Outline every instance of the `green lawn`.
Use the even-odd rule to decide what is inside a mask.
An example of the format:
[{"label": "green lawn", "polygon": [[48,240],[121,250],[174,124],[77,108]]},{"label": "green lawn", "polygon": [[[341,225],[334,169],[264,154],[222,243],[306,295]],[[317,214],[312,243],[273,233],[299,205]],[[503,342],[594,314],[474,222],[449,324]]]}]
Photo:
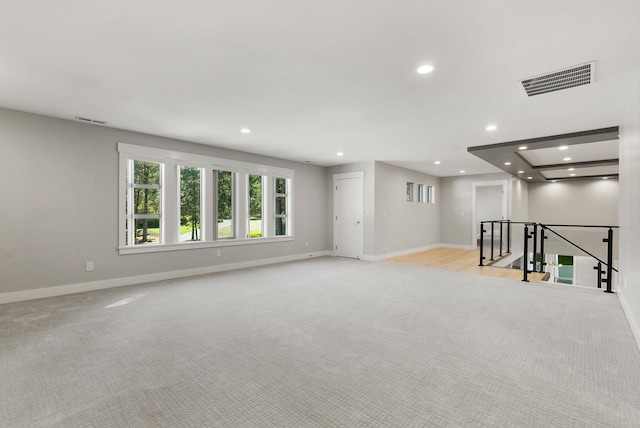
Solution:
[{"label": "green lawn", "polygon": [[[262,224],[261,220],[250,220],[250,238],[255,238],[262,237],[262,232],[261,230]],[[218,228],[218,237],[222,238],[233,237],[232,225],[226,225]],[[148,243],[157,243],[159,240],[159,228],[148,228],[147,231]],[[180,235],[192,232],[191,231],[191,226],[185,225],[180,227]],[[140,239],[141,233],[141,229],[139,229],[138,239]]]}]

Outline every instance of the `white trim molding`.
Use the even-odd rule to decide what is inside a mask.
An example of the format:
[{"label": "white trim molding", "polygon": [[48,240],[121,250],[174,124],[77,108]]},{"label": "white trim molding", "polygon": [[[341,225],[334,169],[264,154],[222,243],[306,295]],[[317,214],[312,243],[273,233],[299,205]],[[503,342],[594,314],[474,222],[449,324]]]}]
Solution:
[{"label": "white trim molding", "polygon": [[[289,241],[294,239],[293,233],[294,215],[294,169],[238,161],[145,146],[140,146],[119,142],[117,148],[119,155],[119,214],[118,251],[119,255],[198,249],[202,248]],[[200,168],[200,238],[196,241],[181,241],[180,236],[181,215],[180,172],[182,167]],[[232,226],[233,238],[218,238],[215,232],[217,221],[217,187],[213,175],[220,171],[226,171],[232,174]],[[260,237],[249,237],[250,214],[249,209],[249,176],[262,176],[261,229]],[[127,206],[127,200],[134,201],[133,193],[135,189],[151,189],[159,193],[159,206],[152,214],[136,212],[135,206]],[[275,219],[275,179],[283,179],[287,181],[286,208],[282,214],[286,220],[285,234],[276,236]],[[141,219],[155,220],[159,226],[158,242],[136,246],[137,221]],[[158,183],[135,183],[133,168],[136,161],[151,162],[158,165],[159,171]]]},{"label": "white trim molding", "polygon": [[479,248],[475,245],[454,244],[444,243],[443,243],[436,245],[439,247],[452,248],[456,249],[475,250]]},{"label": "white trim molding", "polygon": [[[500,180],[478,181],[472,182],[472,204],[471,208],[472,212],[472,232],[471,243],[475,242],[477,235],[479,234],[478,227],[479,220],[477,218],[477,214],[476,210],[477,206],[477,197],[476,193],[478,187],[493,186],[501,186],[503,191],[502,206],[502,213],[503,220],[508,219],[509,213],[509,203],[511,197],[509,191],[509,179],[502,179]],[[500,219],[492,219],[496,221]]]},{"label": "white trim molding", "polygon": [[174,271],[165,272],[104,280],[28,290],[0,294],[0,304],[11,303],[91,291],[173,279],[240,269],[306,259],[313,257],[320,257],[333,255],[330,251],[319,251],[279,257],[255,260]]},{"label": "white trim molding", "polygon": [[623,311],[626,316],[634,337],[639,350],[640,350],[640,326],[637,321],[634,317],[632,312],[628,306],[624,292],[617,291],[616,295],[617,294],[621,304]]},{"label": "white trim molding", "polygon": [[415,253],[433,249],[444,246],[442,244],[435,244],[431,245],[404,250],[372,256],[373,255],[364,255],[361,260],[370,261],[378,261],[386,259]]}]

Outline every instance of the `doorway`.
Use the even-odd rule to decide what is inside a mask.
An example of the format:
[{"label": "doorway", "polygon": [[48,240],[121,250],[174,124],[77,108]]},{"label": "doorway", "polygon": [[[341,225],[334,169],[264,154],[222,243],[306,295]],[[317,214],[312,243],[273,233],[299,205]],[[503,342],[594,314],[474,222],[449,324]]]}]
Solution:
[{"label": "doorway", "polygon": [[499,220],[506,220],[508,215],[508,203],[507,180],[492,180],[494,181],[478,182],[471,183],[473,187],[472,196],[473,223],[472,232],[472,245],[475,245],[477,237],[480,231],[479,226],[480,221]]},{"label": "doorway", "polygon": [[363,221],[364,199],[364,171],[350,173],[334,174],[333,178],[334,196],[334,217],[333,222],[334,250],[334,254],[339,257],[344,257],[361,259],[363,255]]}]

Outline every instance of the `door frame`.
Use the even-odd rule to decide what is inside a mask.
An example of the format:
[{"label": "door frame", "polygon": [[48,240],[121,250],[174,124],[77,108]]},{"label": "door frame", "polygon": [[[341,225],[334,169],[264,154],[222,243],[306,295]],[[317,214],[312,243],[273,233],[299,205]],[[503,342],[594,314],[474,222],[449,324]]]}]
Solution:
[{"label": "door frame", "polygon": [[364,171],[355,171],[357,172],[339,173],[333,174],[333,179],[332,183],[333,187],[333,205],[332,222],[333,236],[332,251],[335,257],[336,252],[335,248],[337,240],[336,219],[336,202],[337,198],[336,189],[337,181],[345,179],[360,178],[362,179],[362,203],[363,209],[362,216],[362,242],[359,243],[360,253],[357,259],[362,259],[364,255],[364,175]]},{"label": "door frame", "polygon": [[502,206],[502,216],[504,220],[508,219],[508,187],[509,179],[504,179],[502,180],[494,180],[478,182],[472,182],[472,230],[471,245],[475,247],[477,240],[477,236],[479,232],[477,213],[477,198],[476,193],[478,187],[501,186],[503,191]]}]

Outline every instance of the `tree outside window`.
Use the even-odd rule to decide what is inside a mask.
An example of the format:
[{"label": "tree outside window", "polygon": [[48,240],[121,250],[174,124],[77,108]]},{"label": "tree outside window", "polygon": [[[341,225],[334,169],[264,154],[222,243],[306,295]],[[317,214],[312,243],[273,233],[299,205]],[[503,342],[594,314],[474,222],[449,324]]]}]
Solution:
[{"label": "tree outside window", "polygon": [[217,187],[217,236],[216,234],[217,239],[229,239],[234,237],[233,204],[233,173],[228,171],[216,171]]},{"label": "tree outside window", "polygon": [[160,229],[161,167],[159,163],[135,160],[131,160],[128,179],[127,206],[127,242],[133,242],[137,245],[160,242]]},{"label": "tree outside window", "polygon": [[262,198],[263,192],[263,176],[250,174],[248,182],[249,186],[249,222],[248,229],[249,233],[247,237],[252,238],[263,237],[263,232],[262,222],[263,214],[263,202]]},{"label": "tree outside window", "polygon": [[283,178],[275,178],[275,235],[278,236],[287,235],[287,185],[287,179]]},{"label": "tree outside window", "polygon": [[179,167],[180,175],[180,218],[179,241],[197,241],[201,240],[201,195],[202,191],[201,184],[201,168],[181,166]]}]

